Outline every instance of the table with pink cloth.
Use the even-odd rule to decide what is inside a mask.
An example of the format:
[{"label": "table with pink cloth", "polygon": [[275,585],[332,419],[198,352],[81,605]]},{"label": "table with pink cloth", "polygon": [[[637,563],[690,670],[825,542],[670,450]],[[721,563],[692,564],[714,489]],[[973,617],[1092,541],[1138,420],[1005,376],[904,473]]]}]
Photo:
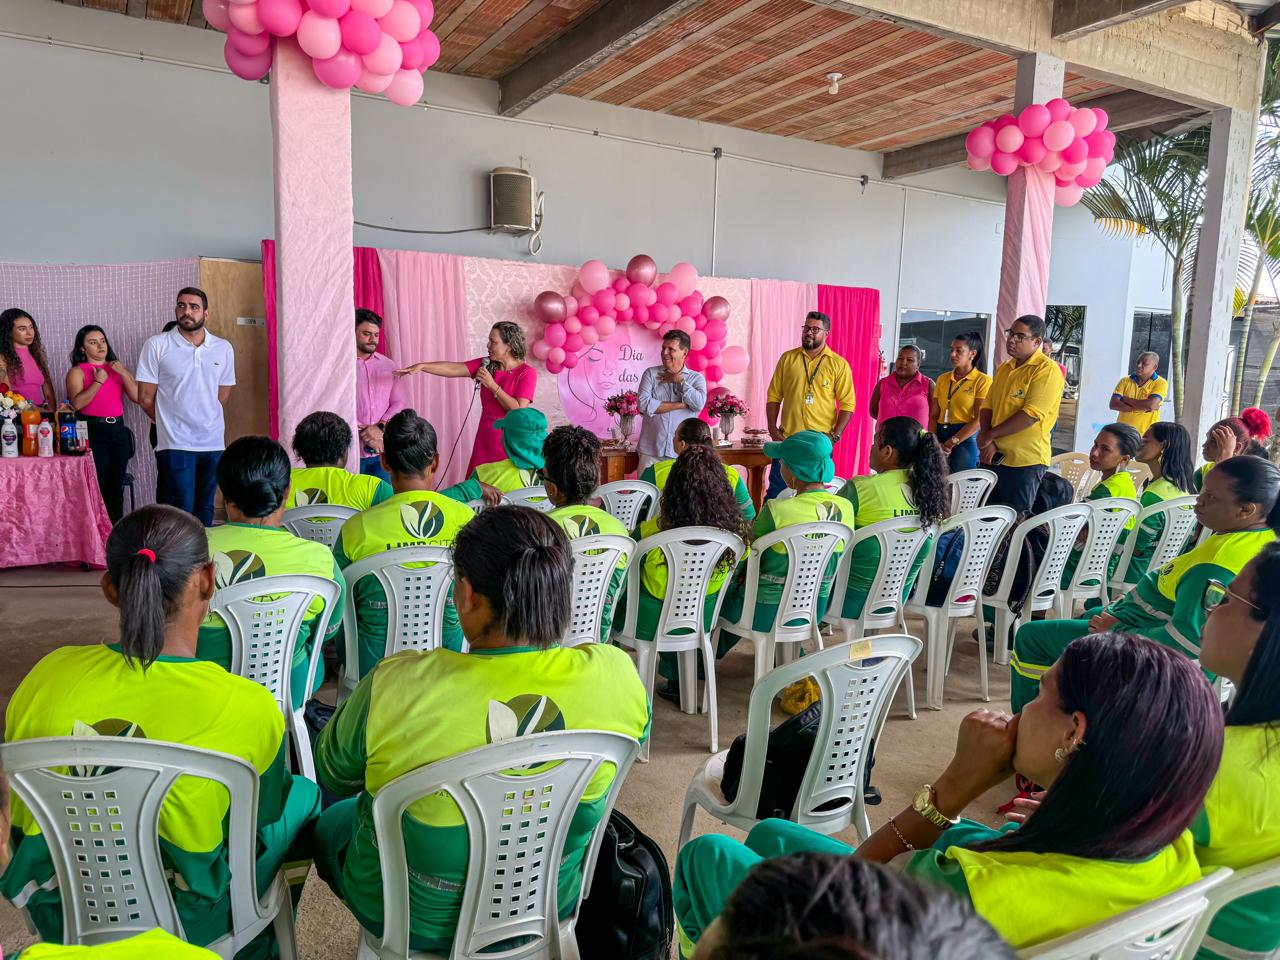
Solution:
[{"label": "table with pink cloth", "polygon": [[92,455],[83,456],[27,457],[0,460],[0,487],[4,492],[4,505],[0,512],[0,567],[11,567],[76,562],[99,568],[106,567],[105,546],[112,527],[98,485]]}]

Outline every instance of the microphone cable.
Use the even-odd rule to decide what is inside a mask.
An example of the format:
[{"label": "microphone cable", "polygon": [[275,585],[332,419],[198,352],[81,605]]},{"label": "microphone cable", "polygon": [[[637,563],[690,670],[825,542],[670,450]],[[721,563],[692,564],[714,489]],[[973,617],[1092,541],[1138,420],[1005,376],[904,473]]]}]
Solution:
[{"label": "microphone cable", "polygon": [[[471,399],[450,451],[449,458],[445,465],[444,469],[440,471],[435,490],[439,491],[443,479],[451,467],[455,457],[460,440],[480,392],[480,382],[473,378],[474,387]],[[484,367],[489,368],[491,361],[486,361]]]}]

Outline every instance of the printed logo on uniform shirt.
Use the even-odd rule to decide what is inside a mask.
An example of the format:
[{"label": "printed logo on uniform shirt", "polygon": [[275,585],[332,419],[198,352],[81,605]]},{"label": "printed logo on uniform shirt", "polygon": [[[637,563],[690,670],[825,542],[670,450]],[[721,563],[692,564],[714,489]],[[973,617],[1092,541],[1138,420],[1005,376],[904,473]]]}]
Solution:
[{"label": "printed logo on uniform shirt", "polygon": [[1022,398],[1024,395],[1024,388],[1018,388],[1014,393],[1014,398]]},{"label": "printed logo on uniform shirt", "polygon": [[[559,706],[549,697],[525,693],[505,702],[489,700],[486,728],[486,741],[491,744],[547,732],[561,731],[567,728]],[[533,764],[512,768],[516,771],[530,771],[542,765]]]},{"label": "printed logo on uniform shirt", "polygon": [[400,505],[400,514],[402,525],[409,535],[420,541],[430,540],[439,535],[444,525],[444,516],[438,507],[429,500],[417,503]]},{"label": "printed logo on uniform shirt", "polygon": [[563,529],[570,540],[601,534],[601,530],[598,522],[589,516],[581,515],[577,515],[563,519]]},{"label": "printed logo on uniform shirt", "polygon": [[527,487],[538,485],[541,479],[539,470],[534,469],[516,469],[522,486]]},{"label": "printed logo on uniform shirt", "polygon": [[213,559],[215,567],[215,589],[222,589],[243,582],[264,577],[267,575],[264,561],[252,551],[232,550],[225,553],[215,553]]},{"label": "printed logo on uniform shirt", "polygon": [[[73,724],[72,737],[118,737],[146,739],[146,734],[138,723],[116,718],[99,720],[92,725],[77,719]],[[86,778],[103,776],[114,772],[117,768],[101,766],[88,766],[76,765],[71,768],[71,776]],[[93,816],[97,814],[91,814],[86,810],[86,815]]]},{"label": "printed logo on uniform shirt", "polygon": [[323,490],[317,489],[308,489],[296,492],[295,497],[297,506],[324,504],[328,503],[327,495]]}]

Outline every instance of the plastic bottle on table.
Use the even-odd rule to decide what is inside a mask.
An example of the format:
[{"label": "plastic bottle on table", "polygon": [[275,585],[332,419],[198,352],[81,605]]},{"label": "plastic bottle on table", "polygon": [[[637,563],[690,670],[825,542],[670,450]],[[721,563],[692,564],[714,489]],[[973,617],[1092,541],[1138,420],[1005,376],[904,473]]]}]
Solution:
[{"label": "plastic bottle on table", "polygon": [[16,458],[20,455],[19,446],[19,432],[12,417],[6,417],[0,425],[0,455],[4,458]]},{"label": "plastic bottle on table", "polygon": [[42,458],[54,456],[54,432],[52,422],[42,419],[37,429],[38,451],[38,456]]}]

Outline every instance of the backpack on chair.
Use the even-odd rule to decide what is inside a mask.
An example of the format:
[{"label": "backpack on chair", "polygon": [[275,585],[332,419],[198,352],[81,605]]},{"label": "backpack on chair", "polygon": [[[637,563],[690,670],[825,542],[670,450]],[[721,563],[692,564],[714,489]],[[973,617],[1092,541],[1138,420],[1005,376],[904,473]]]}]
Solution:
[{"label": "backpack on chair", "polygon": [[575,932],[580,954],[584,958],[608,958],[612,960],[668,960],[674,929],[674,915],[671,880],[666,858],[657,843],[638,829],[625,815],[614,809],[606,826],[591,887],[581,905]]}]

